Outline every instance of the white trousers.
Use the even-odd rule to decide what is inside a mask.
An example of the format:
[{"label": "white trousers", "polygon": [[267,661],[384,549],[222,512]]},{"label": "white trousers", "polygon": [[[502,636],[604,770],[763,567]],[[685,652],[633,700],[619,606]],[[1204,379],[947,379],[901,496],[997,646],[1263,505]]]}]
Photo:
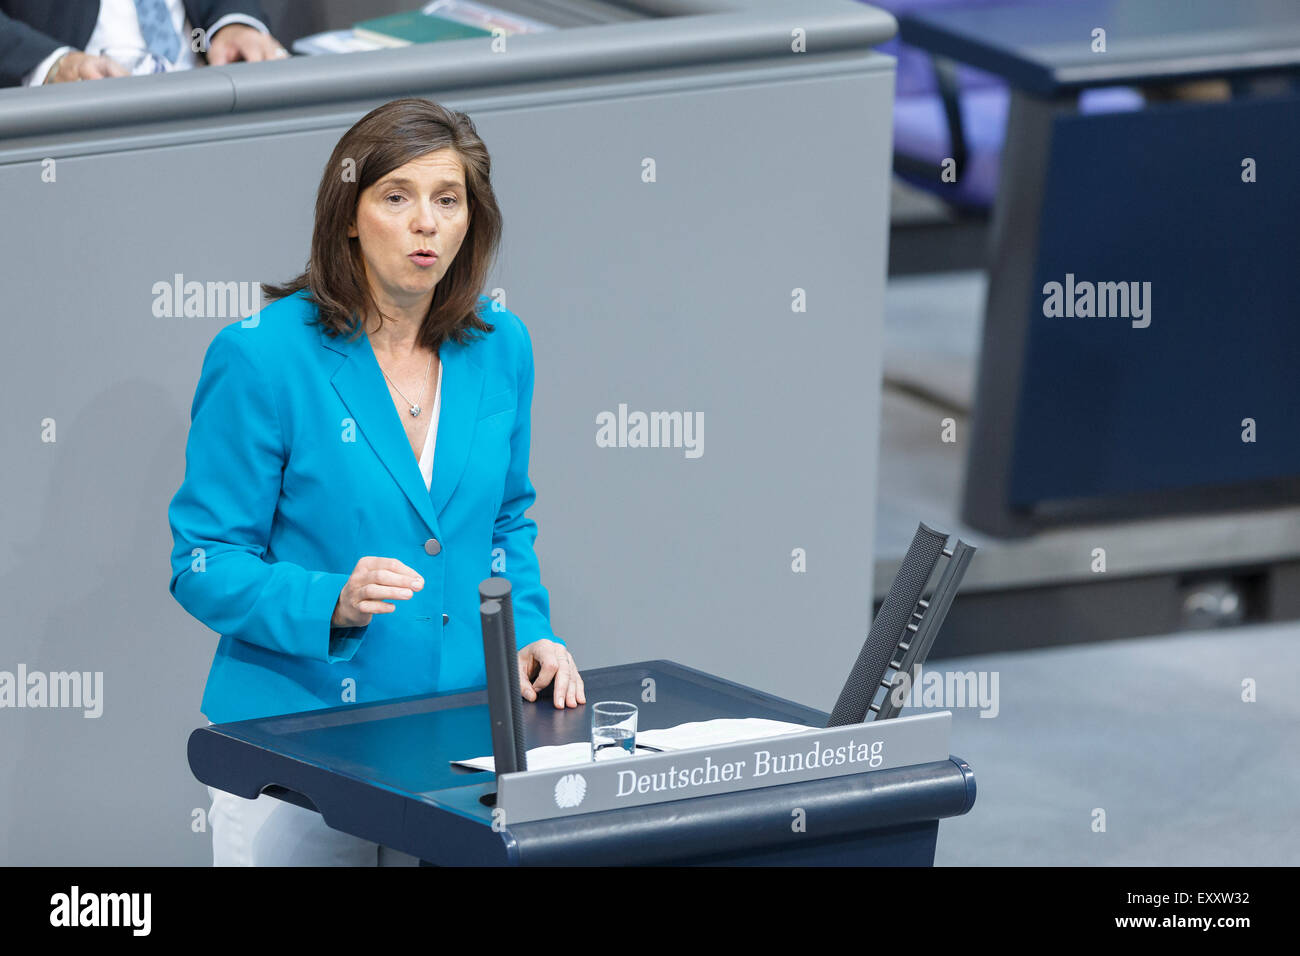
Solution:
[{"label": "white trousers", "polygon": [[208,815],[213,841],[213,866],[418,866],[417,857],[327,827],[321,814],[264,794],[250,800],[208,786],[212,804]]},{"label": "white trousers", "polygon": [[320,814],[265,794],[252,801],[208,786],[212,801],[209,823],[213,839],[213,866],[416,866],[419,862],[416,857],[328,827]]}]

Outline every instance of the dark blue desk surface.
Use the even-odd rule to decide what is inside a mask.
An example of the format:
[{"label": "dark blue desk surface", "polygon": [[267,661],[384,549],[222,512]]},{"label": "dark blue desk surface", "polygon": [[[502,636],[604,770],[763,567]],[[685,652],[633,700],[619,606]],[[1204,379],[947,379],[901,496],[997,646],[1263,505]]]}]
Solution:
[{"label": "dark blue desk surface", "polygon": [[[1065,2],[989,7],[938,7],[899,14],[899,34],[903,42],[1001,76],[1013,86],[1046,97],[1095,86],[1127,85],[1274,70],[1300,70],[1300,3],[1295,0],[1073,0]],[[1092,52],[1092,29],[1106,29],[1106,53]]]},{"label": "dark blue desk surface", "polygon": [[[725,849],[779,844],[790,835],[788,801],[797,794],[804,804],[825,806],[822,822],[827,838],[890,825],[916,825],[968,811],[974,799],[973,774],[960,760],[640,807],[491,829],[491,809],[479,798],[495,790],[495,775],[453,767],[448,762],[492,753],[485,690],[353,705],[198,728],[191,735],[188,748],[191,768],[199,781],[250,799],[262,791],[320,811],[329,826],[437,863],[669,862],[705,847]],[[523,705],[528,748],[589,739],[590,705],[614,698],[637,703],[641,730],[721,717],[761,717],[825,727],[827,714],[665,660],[590,670],[583,674],[587,705],[558,711],[549,697]],[[642,700],[644,679],[654,679],[655,702]],[[863,819],[862,802],[870,799],[877,812],[870,821]],[[755,835],[755,825],[771,830],[766,838]],[[766,791],[781,791],[779,807]]]},{"label": "dark blue desk surface", "polygon": [[[492,754],[486,691],[478,691],[405,698],[378,703],[346,705],[307,713],[223,724],[213,730],[312,764],[409,794],[430,794],[487,778],[481,772],[450,766],[449,761]],[[761,717],[825,727],[827,714],[677,665],[660,661],[597,669],[583,673],[587,705],[557,710],[548,692],[538,703],[523,702],[526,740],[529,749],[590,739],[590,706],[601,700],[622,700],[637,704],[639,729],[647,730],[720,717]],[[655,680],[655,702],[642,701],[642,680]]]}]

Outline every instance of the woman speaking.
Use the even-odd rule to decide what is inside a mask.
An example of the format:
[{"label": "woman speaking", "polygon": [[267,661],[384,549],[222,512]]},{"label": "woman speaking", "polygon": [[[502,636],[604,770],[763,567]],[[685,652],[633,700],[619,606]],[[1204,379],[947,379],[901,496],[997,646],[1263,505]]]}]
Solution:
[{"label": "woman speaking", "polygon": [[[585,704],[583,681],[563,642],[553,634],[534,544],[538,527],[525,514],[536,496],[528,476],[533,365],[531,339],[521,320],[480,295],[501,235],[502,218],[490,183],[490,156],[467,115],[412,97],[377,107],[348,130],[337,144],[320,180],[308,268],[284,286],[263,286],[273,304],[220,330],[207,350],[193,401],[184,480],[168,509],[173,536],[171,594],[191,614],[220,635],[200,710],[216,723],[484,685],[485,674],[478,604],[478,582],[495,572],[511,580],[522,697],[533,702],[548,685],[557,709]],[[251,801],[210,788],[215,865],[372,865],[413,859],[332,829],[317,814],[265,795]]]}]

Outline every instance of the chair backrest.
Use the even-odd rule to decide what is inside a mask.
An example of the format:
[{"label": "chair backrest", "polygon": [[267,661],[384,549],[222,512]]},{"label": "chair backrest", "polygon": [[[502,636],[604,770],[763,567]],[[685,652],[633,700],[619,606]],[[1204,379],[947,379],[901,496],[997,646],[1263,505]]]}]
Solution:
[{"label": "chair backrest", "polygon": [[[1293,364],[1300,347],[1293,281],[1300,187],[1291,175],[1265,176],[1263,170],[1285,169],[1300,149],[1300,129],[1294,124],[1300,93],[1245,100],[1176,104],[1138,112],[1065,114],[1054,118],[1036,226],[1023,235],[1010,227],[992,257],[1010,280],[988,300],[963,513],[966,523],[994,533],[1010,533],[1079,518],[1144,516],[1160,512],[1218,511],[1230,505],[1293,503],[1300,492],[1300,397]],[[1256,160],[1259,182],[1242,181],[1243,155]]]},{"label": "chair backrest", "polygon": [[[896,97],[927,95],[937,92],[928,53],[903,43],[897,36],[877,48],[881,51],[897,57]],[[1006,0],[871,0],[870,4],[896,15],[923,8],[944,7],[973,7],[1005,5]],[[961,65],[958,70],[962,90],[1003,85],[1001,80],[987,73]],[[1038,0],[1045,4],[1056,4],[1061,0]]]}]

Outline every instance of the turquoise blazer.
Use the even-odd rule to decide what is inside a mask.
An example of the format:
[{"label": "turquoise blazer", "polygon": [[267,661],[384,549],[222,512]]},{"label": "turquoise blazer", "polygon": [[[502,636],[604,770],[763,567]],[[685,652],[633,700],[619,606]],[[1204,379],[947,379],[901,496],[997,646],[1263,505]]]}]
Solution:
[{"label": "turquoise blazer", "polygon": [[[521,319],[479,297],[479,312],[495,330],[463,346],[449,340],[440,347],[443,389],[430,490],[425,483],[367,336],[333,338],[312,323],[317,311],[305,291],[273,302],[254,316],[222,327],[207,349],[191,410],[184,480],[168,508],[173,537],[170,592],[186,611],[220,635],[201,705],[202,714],[215,723],[485,685],[478,584],[494,572],[511,581],[517,647],[545,638],[555,641],[534,547],[537,525],[525,515],[536,495],[528,476],[533,366],[531,339]],[[363,627],[331,628],[330,622],[338,597],[358,559],[366,555],[396,558],[422,575],[424,587]]]}]

